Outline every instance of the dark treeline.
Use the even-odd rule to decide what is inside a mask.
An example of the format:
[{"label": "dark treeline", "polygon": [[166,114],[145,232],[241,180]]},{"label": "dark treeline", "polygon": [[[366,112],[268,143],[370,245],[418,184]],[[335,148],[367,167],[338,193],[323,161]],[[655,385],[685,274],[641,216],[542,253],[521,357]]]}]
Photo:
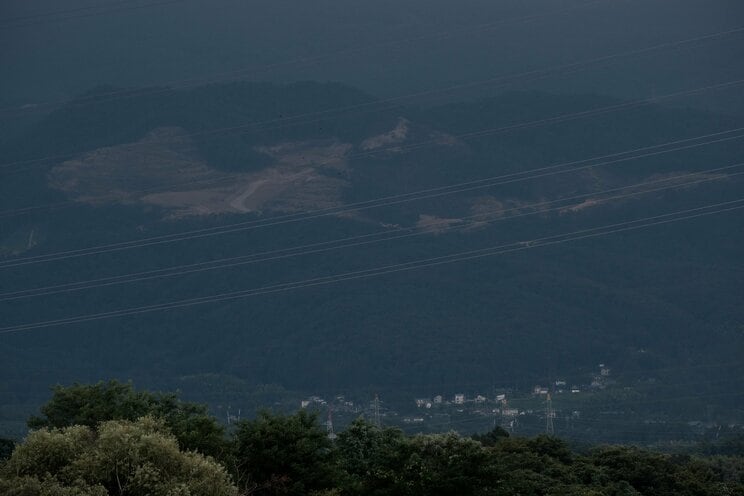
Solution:
[{"label": "dark treeline", "polygon": [[[202,406],[184,402],[175,395],[137,391],[130,385],[113,381],[91,385],[55,386],[51,400],[28,423],[32,431],[17,447],[5,440],[0,446],[0,493],[4,495],[241,495],[450,495],[744,495],[744,460],[739,442],[726,442],[722,455],[669,455],[626,446],[600,446],[578,453],[561,440],[553,437],[515,438],[502,429],[467,437],[454,433],[407,436],[397,429],[376,427],[360,417],[332,440],[313,414],[303,411],[288,416],[262,412],[255,419],[239,421],[229,432]],[[707,453],[716,453],[716,446],[706,445]]]}]

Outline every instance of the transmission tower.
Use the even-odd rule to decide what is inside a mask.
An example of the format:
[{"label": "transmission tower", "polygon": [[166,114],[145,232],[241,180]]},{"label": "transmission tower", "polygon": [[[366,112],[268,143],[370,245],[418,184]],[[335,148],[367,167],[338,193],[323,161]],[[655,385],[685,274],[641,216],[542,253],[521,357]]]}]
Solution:
[{"label": "transmission tower", "polygon": [[326,424],[327,430],[327,437],[332,440],[335,440],[337,436],[334,432],[332,418],[332,408],[329,402],[328,409],[328,416]]},{"label": "transmission tower", "polygon": [[230,406],[228,406],[227,411],[227,421],[228,425],[232,424],[233,422],[240,421],[241,411],[241,409],[238,410],[238,415],[236,416],[231,414],[230,411]]},{"label": "transmission tower", "polygon": [[379,428],[381,427],[380,409],[379,406],[380,403],[378,394],[375,394],[374,403],[373,401],[374,417],[374,425]]},{"label": "transmission tower", "polygon": [[546,400],[546,434],[553,436],[554,434],[554,425],[553,420],[555,416],[555,413],[552,407],[552,401],[551,396],[548,392]]}]

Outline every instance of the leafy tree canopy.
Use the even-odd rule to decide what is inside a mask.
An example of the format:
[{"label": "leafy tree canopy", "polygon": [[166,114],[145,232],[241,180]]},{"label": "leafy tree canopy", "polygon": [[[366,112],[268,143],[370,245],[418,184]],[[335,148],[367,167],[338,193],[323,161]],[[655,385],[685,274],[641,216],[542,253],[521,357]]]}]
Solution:
[{"label": "leafy tree canopy", "polygon": [[94,428],[82,425],[33,431],[24,442],[18,446],[0,472],[0,494],[11,496],[39,495],[60,496],[167,496],[178,495],[201,496],[235,496],[237,491],[224,468],[211,459],[197,453],[180,451],[177,440],[171,435],[163,421],[148,416],[134,421],[118,420],[103,422]]},{"label": "leafy tree canopy", "polygon": [[[566,442],[552,436],[514,437],[499,428],[467,438],[454,433],[407,436],[400,429],[378,427],[357,418],[332,442],[315,415],[303,410],[291,416],[261,412],[255,419],[239,422],[229,441],[204,406],[181,402],[176,396],[135,391],[131,385],[113,382],[55,388],[52,400],[42,408],[42,414],[28,423],[38,429],[14,449],[12,441],[0,445],[11,456],[0,464],[0,494],[13,496],[198,495],[219,496],[224,494],[337,496],[546,495],[618,496],[622,495],[693,496],[744,495],[744,458],[737,456],[704,457],[681,454],[671,455],[625,446],[604,446],[576,454]],[[211,451],[220,453],[219,463],[203,455]],[[708,444],[699,449],[720,446]]]},{"label": "leafy tree canopy", "polygon": [[333,488],[338,476],[337,453],[323,428],[319,424],[315,415],[310,414],[303,410],[293,415],[273,415],[267,412],[261,412],[256,419],[242,421],[235,432],[237,468],[242,484],[255,490],[257,494],[273,494],[304,495],[314,491],[321,491]]},{"label": "leafy tree canopy", "polygon": [[510,437],[509,432],[503,428],[499,426],[495,426],[492,430],[482,434],[474,434],[471,438],[479,442],[484,446],[494,446],[501,440]]},{"label": "leafy tree canopy", "polygon": [[403,432],[397,429],[389,428],[381,429],[360,418],[351,423],[347,429],[340,433],[336,444],[342,469],[347,476],[347,490],[352,494],[366,495],[393,494],[402,484],[400,469],[407,458],[409,452],[408,441]]},{"label": "leafy tree canopy", "polygon": [[131,383],[123,383],[113,380],[90,385],[75,384],[68,387],[58,385],[53,388],[53,395],[49,402],[41,407],[41,416],[34,416],[29,419],[28,425],[31,429],[50,428],[62,428],[76,425],[94,427],[100,422],[111,420],[126,420],[133,421],[144,416],[161,417],[177,439],[181,447],[187,450],[194,450],[207,455],[219,457],[224,453],[226,446],[223,427],[208,413],[206,406],[181,401],[175,394],[152,393],[145,391],[136,391]]}]

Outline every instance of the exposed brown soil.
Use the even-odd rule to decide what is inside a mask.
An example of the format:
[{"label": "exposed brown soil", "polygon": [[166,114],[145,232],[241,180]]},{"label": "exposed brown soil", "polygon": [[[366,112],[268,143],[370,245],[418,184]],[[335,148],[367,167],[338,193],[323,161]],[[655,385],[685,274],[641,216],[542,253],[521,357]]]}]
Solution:
[{"label": "exposed brown soil", "polygon": [[348,185],[346,181],[326,172],[343,170],[347,167],[345,157],[352,145],[335,142],[303,142],[287,143],[258,149],[274,159],[275,164],[255,173],[228,174],[214,169],[197,157],[192,144],[180,128],[159,128],[138,142],[95,150],[53,168],[48,177],[50,186],[65,192],[75,200],[91,204],[110,204],[114,203],[152,205],[166,209],[170,218],[231,213],[243,213],[267,210],[282,211],[300,211],[331,207],[340,205],[340,193]]}]

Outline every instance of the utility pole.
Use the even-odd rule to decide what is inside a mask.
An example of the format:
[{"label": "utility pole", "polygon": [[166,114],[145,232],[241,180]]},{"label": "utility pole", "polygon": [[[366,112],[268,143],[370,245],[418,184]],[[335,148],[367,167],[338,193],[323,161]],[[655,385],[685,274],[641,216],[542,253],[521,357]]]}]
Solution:
[{"label": "utility pole", "polygon": [[553,419],[555,415],[552,406],[552,400],[549,392],[546,399],[546,434],[550,436],[554,436],[554,428]]}]

